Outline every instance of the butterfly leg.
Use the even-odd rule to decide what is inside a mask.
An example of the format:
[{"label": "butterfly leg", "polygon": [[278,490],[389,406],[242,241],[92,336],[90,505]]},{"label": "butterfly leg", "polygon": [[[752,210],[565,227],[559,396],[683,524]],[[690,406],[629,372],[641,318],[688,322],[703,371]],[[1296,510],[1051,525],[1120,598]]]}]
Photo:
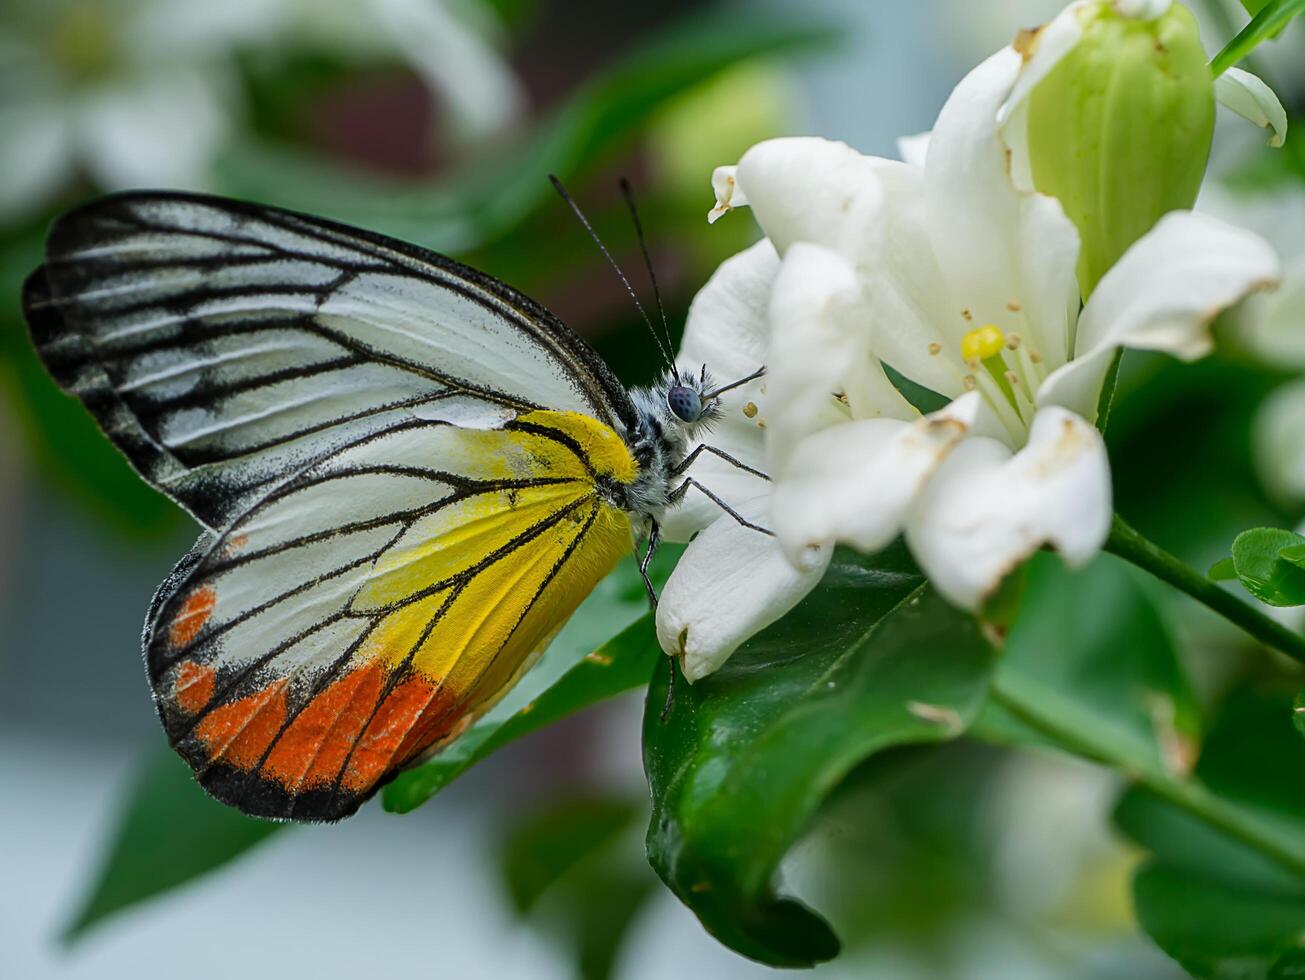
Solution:
[{"label": "butterfly leg", "polygon": [[698,489],[726,513],[742,526],[747,528],[773,537],[774,532],[746,519],[718,496],[692,477],[686,477],[684,481],[674,490],[670,493],[668,498],[670,503],[678,503],[684,496],[690,487]]},{"label": "butterfly leg", "polygon": [[648,568],[661,540],[660,528],[655,520],[651,520],[647,550],[639,561],[639,571],[649,599],[651,610],[655,612],[658,604],[658,597],[647,573]]},{"label": "butterfly leg", "polygon": [[671,470],[672,475],[678,476],[688,469],[698,456],[705,452],[709,453],[727,462],[743,471],[769,481],[770,477],[765,473],[746,464],[731,455],[716,447],[705,444],[700,444],[693,450]]}]

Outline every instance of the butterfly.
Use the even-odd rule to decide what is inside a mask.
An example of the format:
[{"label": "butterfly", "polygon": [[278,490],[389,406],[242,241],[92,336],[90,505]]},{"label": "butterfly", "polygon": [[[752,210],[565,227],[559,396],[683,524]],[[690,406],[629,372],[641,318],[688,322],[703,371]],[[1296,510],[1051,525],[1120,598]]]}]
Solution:
[{"label": "butterfly", "polygon": [[456,739],[527,671],[582,600],[622,557],[647,542],[640,566],[645,582],[661,516],[695,486],[747,526],[753,526],[685,472],[703,451],[743,464],[699,440],[714,420],[718,395],[763,373],[717,387],[706,370],[684,375],[672,366],[656,386],[627,391],[589,345],[538,304],[506,285],[449,258],[391,238],[301,214],[209,196],[164,192],[129,192],[100,199],[58,218],[48,236],[45,261],[24,283],[23,304],[33,343],[54,380],[81,401],[142,477],[192,514],[205,530],[160,587],[148,611],[141,644],[152,694],[168,739],[213,797],[259,817],[328,822],[350,815],[384,783]]}]

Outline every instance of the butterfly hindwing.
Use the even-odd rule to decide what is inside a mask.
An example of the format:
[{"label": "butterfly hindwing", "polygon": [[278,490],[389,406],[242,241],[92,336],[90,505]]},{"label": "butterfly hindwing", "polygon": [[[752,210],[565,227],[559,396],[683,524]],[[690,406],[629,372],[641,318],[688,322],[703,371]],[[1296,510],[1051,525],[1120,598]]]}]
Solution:
[{"label": "butterfly hindwing", "polygon": [[600,446],[598,466],[628,467],[628,454],[614,432],[583,416],[537,410],[492,431],[421,421],[362,439],[306,470],[253,506],[220,535],[199,543],[200,553],[167,582],[158,599],[145,642],[151,681],[168,736],[214,795],[259,816],[333,820],[349,813],[398,770],[458,734],[508,689],[577,604],[630,546],[629,520],[596,492],[594,460],[570,435],[584,428]]},{"label": "butterfly hindwing", "polygon": [[289,212],[203,196],[130,192],[100,200],[59,218],[49,236],[46,262],[25,285],[24,307],[37,349],[59,383],[80,397],[141,473],[214,530],[290,472],[333,451],[359,435],[382,430],[417,409],[436,410],[448,398],[455,417],[481,424],[474,415],[539,407],[586,413],[610,425],[629,425],[633,410],[624,390],[589,347],[538,305],[504,285],[447,258],[391,239]]}]

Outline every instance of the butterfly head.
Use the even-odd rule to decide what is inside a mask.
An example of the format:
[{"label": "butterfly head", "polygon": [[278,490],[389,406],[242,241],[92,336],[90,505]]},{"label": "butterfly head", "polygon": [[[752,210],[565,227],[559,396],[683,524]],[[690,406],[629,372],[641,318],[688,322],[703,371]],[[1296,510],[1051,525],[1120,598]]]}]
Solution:
[{"label": "butterfly head", "polygon": [[700,425],[709,425],[720,415],[716,394],[711,390],[713,386],[704,366],[698,374],[688,373],[668,372],[661,386],[668,420],[690,429]]}]

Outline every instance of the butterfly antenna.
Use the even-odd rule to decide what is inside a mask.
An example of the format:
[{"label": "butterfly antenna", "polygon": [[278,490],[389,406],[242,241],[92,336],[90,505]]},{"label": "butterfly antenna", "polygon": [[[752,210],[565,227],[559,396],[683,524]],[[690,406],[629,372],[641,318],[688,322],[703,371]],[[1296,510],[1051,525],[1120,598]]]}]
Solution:
[{"label": "butterfly antenna", "polygon": [[674,372],[674,365],[651,320],[629,281],[584,214],[556,175],[550,173],[548,177],[557,192],[570,208],[586,230],[621,281],[639,313],[656,341],[660,351]]},{"label": "butterfly antenna", "polygon": [[[618,182],[632,219],[640,249],[651,284],[665,339],[663,353],[668,354],[673,345],[669,325],[652,261],[647,246],[643,228],[638,212],[631,184],[625,177],[621,177]],[[668,357],[675,379],[679,381],[678,371],[675,367],[673,360]]]}]

